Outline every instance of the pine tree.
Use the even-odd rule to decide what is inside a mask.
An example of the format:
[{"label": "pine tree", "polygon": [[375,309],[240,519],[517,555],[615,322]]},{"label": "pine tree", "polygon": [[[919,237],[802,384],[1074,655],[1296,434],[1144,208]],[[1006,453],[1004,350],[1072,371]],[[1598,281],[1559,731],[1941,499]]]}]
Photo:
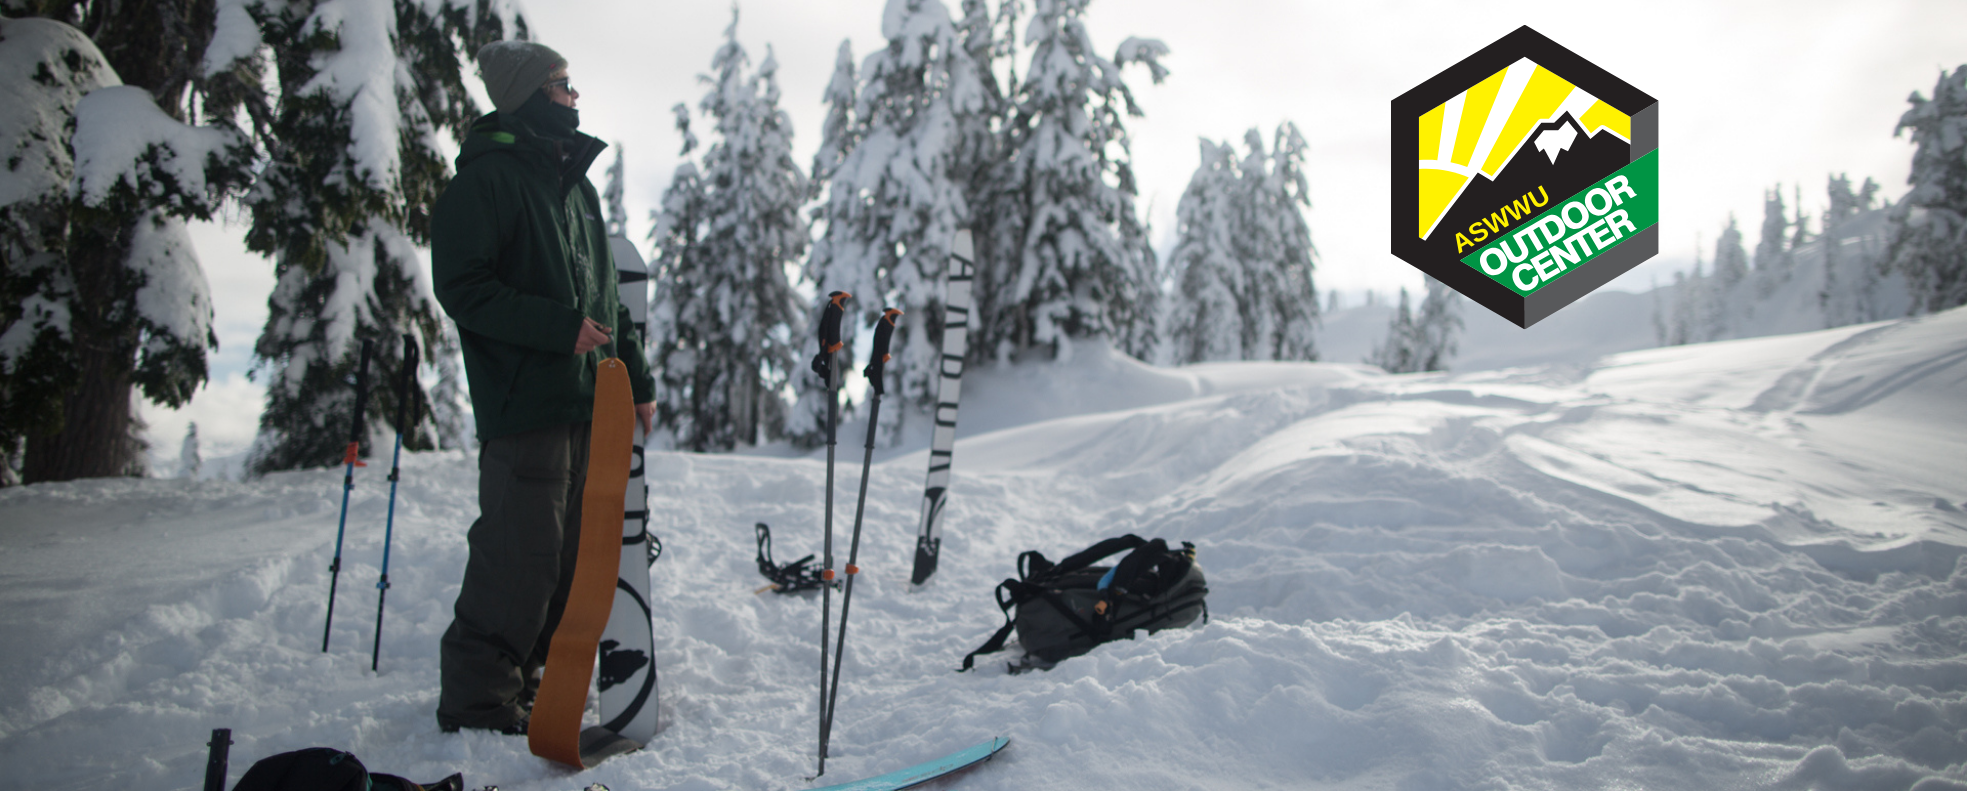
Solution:
[{"label": "pine tree", "polygon": [[1396,309],[1389,323],[1387,334],[1368,356],[1365,362],[1378,366],[1389,373],[1410,373],[1420,370],[1417,366],[1417,334],[1407,291],[1403,286],[1399,293]]},{"label": "pine tree", "polygon": [[[963,40],[940,0],[889,0],[882,25],[888,45],[866,57],[861,66],[845,128],[830,133],[846,91],[830,87],[829,136],[821,152],[844,151],[831,170],[823,205],[815,213],[825,230],[814,243],[805,273],[821,294],[842,290],[854,295],[855,316],[841,328],[849,347],[858,327],[870,324],[885,306],[896,306],[912,316],[940,317],[949,246],[968,209],[955,171],[958,118],[983,110],[982,88]],[[895,332],[891,368],[899,384],[894,400],[922,406],[933,397],[937,354],[925,322],[904,321]],[[826,398],[816,376],[799,376],[800,401],[787,425],[794,441],[806,446],[820,440]],[[884,436],[892,437],[908,409],[884,410]],[[817,318],[818,305],[809,308],[808,319]]]},{"label": "pine tree", "polygon": [[1367,362],[1381,367],[1390,373],[1406,373],[1447,370],[1449,360],[1459,351],[1457,335],[1463,325],[1459,312],[1459,295],[1439,281],[1427,276],[1426,293],[1417,317],[1410,311],[1408,294],[1404,288],[1400,292],[1397,309],[1389,324],[1387,335],[1368,357]]},{"label": "pine tree", "polygon": [[[651,367],[656,374],[657,421],[663,428],[660,444],[675,449],[679,437],[693,436],[695,370],[703,349],[713,343],[703,323],[704,306],[694,297],[709,278],[708,263],[700,239],[707,212],[703,181],[694,162],[687,159],[676,167],[658,209],[652,213],[650,240],[654,248],[650,275],[655,285],[648,318]],[[675,123],[684,141],[679,155],[687,157],[697,146],[686,104],[674,106]]]},{"label": "pine tree", "polygon": [[1019,84],[1005,148],[1013,153],[999,188],[1016,195],[1018,204],[995,236],[1020,240],[1016,246],[993,250],[995,270],[987,284],[993,299],[982,342],[1015,355],[1038,348],[1057,355],[1071,337],[1105,337],[1132,353],[1143,354],[1155,344],[1156,265],[1134,205],[1136,193],[1123,118],[1142,114],[1120,72],[1129,63],[1143,63],[1156,84],[1167,75],[1159,60],[1168,50],[1159,41],[1130,38],[1122,42],[1111,60],[1098,55],[1082,21],[1089,0],[1037,0],[1025,38],[1032,51],[1025,79]]},{"label": "pine tree", "polygon": [[1309,206],[1307,185],[1302,170],[1305,144],[1293,125],[1285,123],[1276,132],[1275,154],[1267,154],[1261,135],[1254,128],[1245,135],[1247,153],[1239,162],[1231,146],[1202,141],[1202,161],[1178,207],[1179,239],[1169,258],[1178,283],[1169,333],[1176,361],[1316,359],[1314,331],[1320,313],[1312,277],[1315,254],[1300,206]]},{"label": "pine tree", "polygon": [[624,201],[625,197],[625,156],[622,144],[618,140],[612,147],[614,151],[614,159],[606,173],[606,183],[601,195],[603,203],[606,232],[608,236],[626,238],[627,215]]},{"label": "pine tree", "polygon": [[1232,146],[1200,140],[1200,163],[1177,206],[1177,241],[1169,255],[1169,264],[1175,273],[1176,293],[1168,331],[1175,363],[1244,359],[1241,294],[1246,291],[1244,262],[1238,258],[1236,193],[1237,167]]},{"label": "pine tree", "polygon": [[1419,371],[1447,370],[1450,359],[1457,354],[1459,346],[1457,335],[1464,325],[1460,316],[1460,295],[1438,280],[1428,276],[1426,286],[1427,292],[1420,309],[1420,314],[1415,323],[1418,348],[1416,359]]},{"label": "pine tree", "polygon": [[[231,74],[237,91],[225,99],[252,116],[269,148],[269,160],[246,204],[252,218],[248,249],[273,256],[277,281],[269,302],[269,318],[255,346],[255,374],[267,376],[267,402],[249,468],[257,473],[325,464],[339,458],[346,435],[329,416],[346,414],[353,399],[352,374],[361,340],[376,341],[376,371],[399,370],[403,334],[416,335],[426,361],[449,355],[439,314],[415,251],[428,242],[428,214],[450,175],[435,137],[441,128],[460,140],[479,112],[464,88],[461,62],[483,44],[504,38],[508,29],[525,38],[524,22],[489,0],[295,0],[235,0],[256,23],[276,71],[277,95],[258,90],[259,46],[231,48],[232,60],[208,59],[208,72]],[[394,419],[394,389],[381,387],[369,415],[374,428]],[[401,429],[407,448],[431,448],[432,438],[421,421]]]},{"label": "pine tree", "polygon": [[1913,188],[1892,209],[1886,256],[1887,265],[1905,274],[1913,293],[1915,310],[1937,312],[1967,303],[1967,64],[1950,72],[1942,71],[1928,100],[1916,92],[1908,98],[1912,106],[1902,115],[1894,134],[1910,130],[1915,151],[1908,181]]},{"label": "pine tree", "polygon": [[1836,174],[1828,177],[1827,192],[1827,208],[1822,219],[1823,234],[1827,239],[1844,223],[1856,217],[1863,212],[1875,208],[1878,185],[1871,178],[1866,178],[1861,188],[1854,190],[1845,174]]},{"label": "pine tree", "polygon": [[[1878,269],[1869,261],[1862,260],[1870,255],[1862,246],[1855,254],[1847,250],[1845,225],[1863,213],[1874,209],[1878,185],[1868,177],[1860,189],[1853,190],[1848,178],[1843,173],[1829,176],[1826,190],[1827,206],[1822,217],[1821,235],[1824,265],[1824,281],[1819,293],[1819,305],[1824,315],[1826,328],[1875,320],[1874,299],[1878,284]],[[1855,281],[1847,285],[1846,278]]]},{"label": "pine tree", "polygon": [[6,112],[0,114],[0,138],[8,178],[0,179],[0,457],[5,457],[0,483],[143,473],[143,426],[132,410],[133,389],[154,403],[181,406],[206,379],[206,351],[216,347],[208,287],[181,220],[207,217],[250,179],[251,150],[245,137],[225,119],[194,128],[195,60],[209,36],[196,2],[155,2],[130,10],[106,1],[4,5],[5,13],[39,12],[50,19],[0,19],[0,47],[12,51],[1,62],[27,67],[27,74],[0,74]]},{"label": "pine tree", "polygon": [[188,423],[187,431],[180,448],[177,477],[194,480],[198,479],[202,466],[202,459],[196,421]]},{"label": "pine tree", "polygon": [[[1786,264],[1788,245],[1787,235],[1790,224],[1779,185],[1765,192],[1765,215],[1754,255],[1753,264],[1755,271],[1769,273],[1781,268]],[[1733,261],[1724,262],[1718,254],[1715,263],[1715,275],[1725,287],[1730,287],[1740,279],[1733,266]],[[1731,215],[1731,231],[1734,225]]]},{"label": "pine tree", "polygon": [[[745,77],[746,55],[736,39],[736,14],[713,61],[712,87],[700,103],[701,112],[715,123],[717,137],[704,154],[701,171],[679,169],[671,191],[682,199],[677,217],[661,220],[663,230],[659,288],[664,324],[657,328],[658,422],[671,431],[675,446],[698,451],[724,450],[780,435],[786,409],[778,394],[796,365],[800,305],[786,277],[787,267],[805,253],[809,229],[799,207],[809,191],[804,175],[792,158],[790,118],[777,107],[776,62],[769,52],[753,77]],[[671,266],[665,258],[672,247],[691,260]]]},{"label": "pine tree", "polygon": [[[1692,342],[1702,342],[1722,338],[1727,331],[1731,310],[1746,298],[1736,290],[1749,274],[1747,255],[1736,220],[1731,213],[1728,225],[1716,240],[1711,276],[1695,280],[1698,313],[1694,325],[1697,336]],[[1774,275],[1786,257],[1783,247],[1783,234],[1785,227],[1780,193],[1772,191],[1769,207],[1775,222],[1773,226],[1765,218],[1763,243],[1757,247],[1758,261],[1757,275]],[[1774,250],[1767,259],[1760,258],[1766,246],[1772,245]],[[1774,227],[1774,237],[1769,236]]]},{"label": "pine tree", "polygon": [[1267,317],[1261,342],[1267,359],[1317,361],[1315,334],[1320,312],[1313,277],[1316,253],[1302,209],[1310,207],[1308,183],[1303,168],[1308,146],[1293,123],[1285,122],[1276,130],[1267,168],[1260,168],[1261,139],[1254,128],[1245,135],[1251,154],[1242,176],[1255,182],[1252,217],[1257,222],[1252,238],[1262,243],[1252,260],[1262,263],[1261,298],[1254,299]]}]

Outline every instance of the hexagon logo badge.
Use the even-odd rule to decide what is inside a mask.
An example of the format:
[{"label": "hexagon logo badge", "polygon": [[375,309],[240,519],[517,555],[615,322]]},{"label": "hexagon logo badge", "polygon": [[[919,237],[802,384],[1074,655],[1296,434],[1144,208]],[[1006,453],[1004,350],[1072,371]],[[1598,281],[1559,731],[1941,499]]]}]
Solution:
[{"label": "hexagon logo badge", "polygon": [[1524,25],[1392,101],[1392,250],[1397,256],[1525,329],[1658,253],[1658,102],[1648,95]]}]

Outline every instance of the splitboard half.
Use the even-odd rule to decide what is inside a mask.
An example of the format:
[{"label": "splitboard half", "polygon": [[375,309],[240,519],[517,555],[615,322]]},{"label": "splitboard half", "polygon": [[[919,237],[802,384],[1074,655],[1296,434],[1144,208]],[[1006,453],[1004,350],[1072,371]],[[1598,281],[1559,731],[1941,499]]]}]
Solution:
[{"label": "splitboard half", "polygon": [[[620,558],[612,608],[599,645],[597,689],[602,730],[638,746],[648,744],[656,733],[658,677],[652,636],[652,612],[648,594],[655,553],[649,531],[648,489],[644,476],[644,450],[646,438],[639,424],[634,426],[634,443],[630,453],[628,478],[624,492]],[[638,337],[646,344],[647,268],[635,246],[619,235],[609,238],[618,275],[620,301],[628,311]],[[589,740],[605,740],[606,732],[583,737],[582,754],[591,756]],[[618,355],[643,354],[643,349],[616,349]]]},{"label": "splitboard half", "polygon": [[971,309],[974,268],[974,248],[970,230],[962,229],[956,232],[949,260],[937,395],[928,470],[911,580],[914,585],[924,584],[934,573],[938,563],[941,538],[939,529],[949,483],[958,408]]},{"label": "splitboard half", "polygon": [[903,769],[867,779],[814,789],[810,791],[894,791],[913,787],[963,770],[990,759],[1003,750],[1010,743],[1007,737],[997,737],[951,754]]},{"label": "splitboard half", "polygon": [[[627,751],[618,741],[604,739],[585,745],[580,723],[600,641],[612,609],[620,566],[624,495],[629,475],[635,417],[626,365],[614,357],[597,365],[589,460],[583,496],[578,556],[565,610],[549,644],[548,657],[528,729],[529,748],[535,755],[582,769],[601,758]],[[607,752],[584,755],[584,746]]]}]

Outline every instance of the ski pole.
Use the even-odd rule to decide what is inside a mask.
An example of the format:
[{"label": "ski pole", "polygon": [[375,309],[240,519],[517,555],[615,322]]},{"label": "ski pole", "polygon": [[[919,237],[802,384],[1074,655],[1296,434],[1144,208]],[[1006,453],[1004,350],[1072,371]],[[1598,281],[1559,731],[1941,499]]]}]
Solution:
[{"label": "ski pole", "polygon": [[328,651],[335,597],[337,588],[350,494],[352,490],[352,474],[355,467],[368,465],[358,459],[359,446],[364,427],[363,412],[367,396],[367,371],[373,348],[372,341],[364,339],[361,346],[356,383],[356,392],[349,438],[344,458],[345,466],[344,492],[333,560],[330,567],[331,577],[331,586],[324,629],[322,652]]},{"label": "ski pole", "polygon": [[212,731],[212,739],[208,744],[209,748],[204,787],[204,791],[225,791],[225,782],[228,772],[229,748],[233,743],[230,737],[231,732],[230,728],[217,728]]},{"label": "ski pole", "polygon": [[824,774],[828,694],[828,663],[827,640],[830,630],[830,594],[834,577],[832,546],[832,524],[835,452],[838,414],[838,396],[839,380],[836,355],[843,345],[840,339],[840,327],[844,311],[844,300],[852,296],[846,292],[836,291],[829,294],[829,301],[823,312],[819,330],[820,351],[813,360],[812,369],[826,379],[828,390],[828,414],[826,428],[826,443],[827,455],[825,480],[824,541],[822,575],[822,628],[819,641],[821,665],[820,672],[820,740],[817,777]]},{"label": "ski pole", "polygon": [[824,758],[836,709],[840,675],[844,653],[844,646],[854,584],[859,571],[857,557],[872,457],[874,451],[880,403],[884,390],[884,364],[890,359],[889,348],[896,321],[904,312],[889,307],[876,325],[870,362],[863,372],[869,379],[872,395],[862,472],[848,559],[845,569],[847,575],[843,595],[842,615],[837,633],[832,675],[821,730],[821,757]]},{"label": "ski pole", "polygon": [[372,653],[372,671],[378,671],[380,647],[386,593],[390,586],[388,575],[390,549],[393,532],[394,502],[400,477],[400,458],[403,442],[403,436],[409,420],[420,418],[421,410],[410,408],[417,361],[418,348],[412,335],[405,333],[403,337],[404,348],[397,389],[397,431],[390,475],[390,492],[386,521],[385,544],[378,587],[379,593],[375,635]]}]

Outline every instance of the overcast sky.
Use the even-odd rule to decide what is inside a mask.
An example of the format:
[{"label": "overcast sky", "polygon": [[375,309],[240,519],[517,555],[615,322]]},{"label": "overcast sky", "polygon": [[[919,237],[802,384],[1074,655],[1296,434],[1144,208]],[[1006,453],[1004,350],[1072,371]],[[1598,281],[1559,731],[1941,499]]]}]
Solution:
[{"label": "overcast sky", "polygon": [[[1241,140],[1244,130],[1294,122],[1308,140],[1312,238],[1321,253],[1316,285],[1351,292],[1419,287],[1421,275],[1388,252],[1389,101],[1524,23],[1655,97],[1660,102],[1662,255],[1611,286],[1640,292],[1691,262],[1697,234],[1708,248],[1732,211],[1751,238],[1762,220],[1762,190],[1779,183],[1789,196],[1800,181],[1805,212],[1821,213],[1828,173],[1876,178],[1888,199],[1902,196],[1912,147],[1892,133],[1912,91],[1929,94],[1939,72],[1967,62],[1967,3],[1959,0],[1603,3],[1581,2],[1322,2],[1271,0],[1096,0],[1086,18],[1096,46],[1107,56],[1127,36],[1161,39],[1170,49],[1168,79],[1156,86],[1141,67],[1127,73],[1145,117],[1128,120],[1134,164],[1157,249],[1167,249],[1178,199],[1198,161],[1197,138]],[[523,5],[536,38],[568,56],[585,131],[625,148],[632,238],[646,249],[647,218],[678,160],[671,108],[680,101],[695,106],[705,90],[700,81],[730,19],[730,8],[715,3],[626,0],[557,0]],[[807,164],[818,141],[822,94],[841,40],[851,40],[857,61],[879,47],[883,0],[751,0],[742,4],[738,36],[756,67],[770,45],[778,60],[782,107],[793,117],[797,157]],[[222,349],[214,367],[215,385],[244,368],[264,317],[272,265],[240,251],[240,228],[205,227],[195,234],[213,284]],[[591,174],[599,187],[611,157],[603,157]]]}]

